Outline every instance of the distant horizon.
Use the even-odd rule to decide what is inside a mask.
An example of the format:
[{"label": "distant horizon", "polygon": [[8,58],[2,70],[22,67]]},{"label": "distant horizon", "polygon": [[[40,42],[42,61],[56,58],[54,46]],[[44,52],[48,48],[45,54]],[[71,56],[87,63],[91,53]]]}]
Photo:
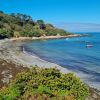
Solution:
[{"label": "distant horizon", "polygon": [[56,27],[65,29],[66,30],[72,32],[100,32],[100,24],[90,23],[70,23],[64,22],[60,22],[53,25],[57,26]]}]

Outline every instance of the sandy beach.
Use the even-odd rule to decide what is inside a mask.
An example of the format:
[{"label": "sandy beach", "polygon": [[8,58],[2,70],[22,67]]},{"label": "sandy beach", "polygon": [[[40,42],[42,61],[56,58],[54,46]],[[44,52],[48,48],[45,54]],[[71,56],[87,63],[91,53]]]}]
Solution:
[{"label": "sandy beach", "polygon": [[66,73],[70,72],[70,71],[56,64],[43,60],[36,56],[31,55],[24,51],[23,47],[22,45],[28,41],[32,39],[28,38],[19,38],[17,39],[13,38],[15,39],[10,39],[0,40],[0,86],[8,84],[10,80],[11,79],[19,72],[28,68],[32,68],[32,66],[37,66],[45,68],[55,67],[59,69],[60,70],[62,71],[60,72]]},{"label": "sandy beach", "polygon": [[43,60],[36,56],[34,56],[30,54],[25,51],[24,52],[23,44],[27,42],[27,41],[39,39],[51,39],[66,38],[77,37],[81,35],[73,34],[73,35],[63,36],[54,36],[38,37],[23,37],[15,38],[0,40],[0,60],[1,64],[0,69],[1,69],[0,72],[1,79],[0,83],[3,84],[8,84],[10,79],[13,79],[11,78],[15,77],[16,74],[22,70],[29,68],[32,68],[32,66],[37,66],[45,68],[55,67],[61,71],[63,73],[67,73],[72,71],[67,70],[67,69],[60,66],[54,63],[53,63]]},{"label": "sandy beach", "polygon": [[[17,64],[18,65],[23,65],[25,67],[29,67],[30,69],[31,66],[35,66],[36,65],[40,67],[45,67],[49,68],[52,67],[56,67],[62,71],[64,74],[65,70],[65,67],[64,69],[58,65],[53,63],[48,62],[39,58],[40,57],[34,56],[29,54],[23,50],[23,46],[22,46],[25,42],[21,40],[21,41],[6,40],[2,41],[2,42],[0,46],[1,51],[2,51],[4,52],[0,53],[0,58],[8,61],[11,61]],[[67,69],[66,72],[69,72]]]},{"label": "sandy beach", "polygon": [[22,37],[16,38],[14,37],[9,40],[11,40],[15,41],[20,40],[31,40],[44,39],[54,39],[65,38],[69,38],[76,37],[87,36],[85,34],[81,35],[82,34],[69,34],[71,35],[61,36],[60,35],[54,36],[47,36],[35,37]]},{"label": "sandy beach", "polygon": [[14,38],[2,40],[0,40],[0,58],[5,60],[7,61],[11,61],[16,64],[19,65],[23,65],[25,67],[35,66],[36,65],[40,67],[48,67],[46,68],[52,67],[56,67],[62,71],[60,72],[66,73],[64,72],[69,72],[67,69],[63,68],[60,66],[56,64],[48,62],[39,58],[40,57],[34,56],[33,56],[24,51],[23,46],[23,44],[27,42],[27,41],[39,39],[51,39],[66,38],[77,37],[80,35],[74,34],[73,35],[63,36],[54,36],[38,37],[24,37]]}]

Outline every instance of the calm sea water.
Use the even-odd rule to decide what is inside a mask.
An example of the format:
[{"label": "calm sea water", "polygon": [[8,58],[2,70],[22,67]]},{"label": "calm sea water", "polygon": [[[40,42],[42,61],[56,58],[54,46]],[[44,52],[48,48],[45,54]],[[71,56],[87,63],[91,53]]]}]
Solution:
[{"label": "calm sea water", "polygon": [[99,88],[100,88],[100,33],[88,33],[91,35],[88,37],[71,38],[61,39],[43,40],[39,40],[31,41],[25,44],[24,47],[26,51],[32,53],[30,54],[36,55],[41,58],[48,61],[58,64],[70,70],[75,72],[76,73],[80,74],[80,78],[81,76],[85,82],[90,83],[88,84],[94,85]]}]

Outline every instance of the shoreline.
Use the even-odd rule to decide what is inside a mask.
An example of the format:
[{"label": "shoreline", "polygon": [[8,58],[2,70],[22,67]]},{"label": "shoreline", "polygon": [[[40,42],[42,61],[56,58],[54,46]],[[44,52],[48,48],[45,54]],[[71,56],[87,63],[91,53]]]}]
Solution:
[{"label": "shoreline", "polygon": [[[27,39],[23,39],[22,40],[20,39],[14,40],[16,39],[12,40],[14,39],[6,39],[4,40],[0,40],[0,59],[5,60],[5,61],[14,63],[16,67],[17,68],[20,70],[18,70],[20,73],[21,69],[20,71],[21,67],[22,69],[23,70],[29,68],[31,68],[32,64],[34,66],[36,65],[43,68],[48,68],[55,67],[61,71],[63,73],[68,73],[73,71],[67,70],[67,68],[62,67],[54,63],[53,63],[43,60],[37,56],[35,56],[31,55],[24,51],[24,53],[21,47],[23,46],[23,44],[27,42]],[[92,86],[88,84],[90,88],[91,91],[97,95],[99,94],[100,97],[100,93],[97,89],[99,88],[95,89],[93,88],[95,87],[90,87]],[[6,76],[8,75],[8,76],[9,77],[5,77],[7,78],[3,80],[9,79],[8,81],[13,78],[10,76],[12,76],[11,73],[9,75],[7,74]],[[79,77],[80,77],[79,74],[76,75],[76,73],[74,74]],[[16,70],[15,68],[13,71]],[[32,40],[30,39],[28,39],[28,40]],[[16,66],[21,66],[19,67]],[[5,71],[1,72],[2,73]]]},{"label": "shoreline", "polygon": [[[62,36],[49,36],[33,37],[22,37],[16,38],[6,39],[0,40],[1,50],[2,48],[5,52],[6,54],[7,52],[7,57],[6,55],[2,55],[1,53],[1,58],[8,61],[11,61],[18,65],[23,65],[25,67],[31,68],[29,67],[32,66],[38,65],[37,66],[46,68],[55,67],[61,71],[62,73],[66,73],[71,72],[73,71],[67,70],[67,68],[61,67],[61,66],[51,62],[46,61],[40,58],[36,55],[32,55],[25,51],[23,51],[21,47],[24,46],[22,45],[28,41],[34,40],[49,39],[56,39],[67,38],[71,38],[84,36],[85,35],[75,34],[70,34],[72,35]],[[3,44],[4,42],[4,46]]]},{"label": "shoreline", "polygon": [[14,71],[17,75],[18,72],[20,72],[20,68],[22,70],[29,68],[33,67],[31,66],[36,66],[36,65],[43,68],[48,68],[55,67],[61,71],[61,72],[65,73],[68,72],[66,73],[70,72],[70,71],[54,63],[53,63],[43,60],[37,56],[35,56],[31,55],[24,51],[22,49],[23,44],[27,42],[27,39],[21,40],[15,40],[17,41],[10,39],[6,39],[4,40],[0,40],[0,77],[1,75],[0,80],[0,87],[1,87],[3,83],[4,85],[9,83],[9,82],[13,77],[13,76],[15,77]]},{"label": "shoreline", "polygon": [[83,34],[84,35],[78,34],[70,34],[72,35],[60,36],[47,36],[35,37],[22,37],[14,38],[16,37],[9,39],[13,41],[24,40],[33,40],[46,39],[56,39],[67,38],[71,38],[78,37],[87,36]]},{"label": "shoreline", "polygon": [[60,71],[64,73],[67,72],[71,72],[65,68],[62,67],[54,63],[49,62],[44,60],[40,58],[36,55],[32,55],[28,53],[21,48],[23,48],[23,44],[26,43],[26,38],[23,42],[22,39],[20,42],[19,40],[15,41],[11,39],[10,41],[9,39],[7,40],[5,42],[5,39],[3,43],[5,43],[4,47],[2,43],[1,42],[2,46],[1,44],[1,49],[2,49],[6,52],[7,50],[7,55],[2,55],[1,53],[1,59],[7,60],[11,61],[10,60],[19,65],[23,65],[25,67],[31,68],[31,66],[33,66],[37,65],[37,66],[46,68],[55,67],[59,69],[60,70],[62,70]]},{"label": "shoreline", "polygon": [[[54,66],[42,66],[42,67],[46,68],[55,67],[61,71],[63,73],[74,73],[74,75],[76,75],[78,77],[90,87],[96,89],[100,91],[100,87],[99,83],[91,82],[87,80],[92,77],[91,75],[80,73],[82,72],[75,72],[71,70],[70,70],[65,67],[58,65],[54,62],[55,63],[50,62],[49,61],[45,59],[45,60],[41,58],[37,55],[35,55],[27,51],[26,49],[26,52],[24,46],[23,48],[24,50],[23,51],[25,54],[33,57],[37,57],[35,58],[41,61],[43,61],[44,64],[45,62],[48,63],[47,65],[50,63],[50,64],[54,64]],[[41,67],[41,65],[36,64],[38,65],[37,66]]]},{"label": "shoreline", "polygon": [[[70,70],[55,63],[54,63],[44,60],[36,55],[33,55],[24,50],[23,45],[24,44],[28,41],[40,39],[42,38],[42,39],[59,39],[59,37],[53,36],[52,35],[53,38],[50,37],[52,36],[49,37],[47,37],[43,38],[43,37],[37,38],[32,38],[26,37],[14,38],[2,40],[0,40],[0,51],[2,51],[5,53],[0,53],[0,55],[1,59],[5,60],[9,62],[11,61],[12,62],[17,65],[22,65],[24,67],[31,68],[31,66],[37,66],[41,67],[46,68],[56,67],[58,69],[63,73],[67,73],[71,72],[75,74],[75,75],[79,77],[80,77],[84,82],[85,78],[89,76],[85,75],[81,74],[83,73],[76,73]],[[77,35],[78,34],[74,34],[74,36],[73,35],[69,36],[67,36],[67,39],[69,37],[73,38],[71,37],[77,37],[78,36],[79,38],[79,34]],[[87,80],[86,82],[85,80],[86,84],[87,82],[90,87],[91,84],[91,87],[96,88],[94,84],[93,87],[90,82],[89,84]],[[66,35],[65,37],[62,38],[66,38]]]}]

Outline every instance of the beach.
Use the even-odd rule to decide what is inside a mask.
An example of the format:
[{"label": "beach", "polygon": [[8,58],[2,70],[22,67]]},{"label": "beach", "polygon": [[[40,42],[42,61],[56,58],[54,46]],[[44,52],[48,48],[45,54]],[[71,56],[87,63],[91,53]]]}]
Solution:
[{"label": "beach", "polygon": [[[26,69],[31,68],[35,66],[43,67],[44,68],[48,68],[55,67],[61,71],[63,73],[67,73],[71,72],[71,71],[58,65],[54,63],[53,63],[43,60],[36,56],[34,56],[30,54],[25,51],[24,52],[23,44],[24,44],[31,39],[27,39],[23,38],[25,39],[10,39],[0,40],[0,66],[1,64],[0,69],[1,69],[0,72],[0,77],[1,75],[0,80],[1,80],[0,83],[0,87],[1,87],[8,84],[12,78],[13,80],[14,78],[15,77],[17,73],[24,71],[22,70],[28,70]],[[90,87],[90,92],[91,92],[89,99],[86,100],[91,100],[90,98],[100,98],[100,93],[97,89],[91,88]],[[100,99],[96,99],[98,100]]]},{"label": "beach", "polygon": [[[34,66],[32,67],[37,66],[45,68],[48,68],[55,67],[61,71],[63,73],[67,73],[72,72],[77,76],[83,79],[87,77],[87,75],[83,75],[82,73],[76,73],[71,70],[70,70],[55,63],[52,63],[46,60],[42,60],[44,59],[38,57],[37,55],[33,55],[29,53],[25,50],[24,49],[23,45],[27,43],[28,41],[40,39],[52,39],[67,38],[78,37],[81,35],[77,34],[72,34],[74,35],[64,36],[55,36],[39,37],[32,37],[34,38],[27,37],[23,37],[15,38],[0,40],[0,59],[9,63],[13,63],[16,69],[17,67],[15,66],[21,67],[21,69],[29,68],[33,68],[31,67]],[[0,73],[4,73],[6,72],[2,72]],[[8,79],[7,83],[9,81]],[[14,75],[9,75],[12,76]],[[2,78],[1,80],[3,80]],[[94,85],[93,87],[95,87]]]},{"label": "beach", "polygon": [[[34,38],[22,37],[20,38],[16,38],[8,39],[0,40],[0,66],[1,64],[0,69],[0,77],[1,75],[0,80],[1,80],[0,83],[0,87],[9,83],[9,81],[15,77],[17,73],[22,71],[23,70],[28,69],[26,68],[31,68],[35,66],[43,67],[44,68],[48,68],[55,67],[61,71],[61,72],[66,73],[70,72],[70,71],[54,63],[53,63],[43,60],[36,56],[34,56],[24,51],[23,46],[24,43],[27,43],[25,42],[35,39],[33,40],[38,39],[40,38]],[[48,36],[47,39],[49,38]],[[51,40],[51,37],[50,38]]]},{"label": "beach", "polygon": [[[0,54],[0,58],[8,61],[11,61],[17,64],[18,65],[23,65],[25,67],[29,67],[30,69],[31,66],[35,66],[36,65],[40,67],[45,67],[50,68],[52,66],[53,67],[57,67],[58,69],[58,66],[60,70],[61,70],[60,66],[56,64],[48,62],[39,58],[39,57],[31,55],[24,51],[23,46],[22,46],[25,42],[21,40],[20,41],[16,40],[18,41],[8,40],[4,40],[4,41],[0,47],[1,51],[4,51]],[[67,70],[66,71],[67,73]]]},{"label": "beach", "polygon": [[63,36],[54,36],[38,37],[22,37],[16,38],[6,39],[0,40],[0,60],[1,64],[0,69],[1,69],[0,73],[1,86],[9,83],[10,79],[13,79],[17,73],[23,70],[28,68],[32,68],[32,66],[37,66],[41,67],[46,68],[56,67],[58,69],[63,73],[73,72],[69,70],[68,70],[65,68],[58,65],[54,63],[49,62],[41,59],[37,56],[36,55],[32,55],[28,53],[24,50],[23,45],[24,44],[28,41],[40,39],[52,39],[67,38],[78,37],[81,35],[74,34],[73,35]]},{"label": "beach", "polygon": [[38,65],[36,66],[45,67],[49,67],[54,66],[59,67],[57,66],[61,67],[59,65],[45,61],[36,56],[33,56],[29,54],[24,51],[23,44],[27,42],[27,41],[39,39],[54,39],[63,38],[72,37],[76,37],[80,35],[74,34],[73,35],[65,36],[54,36],[38,37],[24,37],[14,38],[2,40],[0,40],[0,49],[2,52],[0,54],[0,58],[6,60],[11,61],[19,65],[22,65],[26,67],[26,66],[28,67]]}]

